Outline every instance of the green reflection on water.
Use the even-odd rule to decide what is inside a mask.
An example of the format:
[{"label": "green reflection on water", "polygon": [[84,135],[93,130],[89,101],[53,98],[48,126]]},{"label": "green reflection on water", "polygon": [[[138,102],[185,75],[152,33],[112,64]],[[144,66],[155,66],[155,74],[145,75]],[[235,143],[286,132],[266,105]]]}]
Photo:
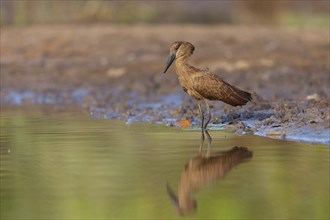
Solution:
[{"label": "green reflection on water", "polygon": [[[166,184],[171,185],[174,195],[178,193],[179,183],[187,162],[197,155],[199,144],[200,132],[147,124],[138,124],[126,125],[121,122],[105,120],[93,120],[80,113],[38,112],[33,113],[10,111],[2,111],[1,119],[1,219],[36,218],[42,219],[59,218],[67,219],[126,218],[176,218],[180,217],[172,204],[166,191]],[[187,216],[193,218],[246,219],[262,218],[267,219],[283,218],[296,219],[329,219],[329,150],[328,146],[304,144],[274,140],[248,135],[239,137],[225,131],[210,131],[213,140],[211,156],[230,150],[235,146],[244,146],[253,152],[253,157],[230,170],[225,177],[206,184],[198,189],[191,195],[197,203],[197,211]]]}]

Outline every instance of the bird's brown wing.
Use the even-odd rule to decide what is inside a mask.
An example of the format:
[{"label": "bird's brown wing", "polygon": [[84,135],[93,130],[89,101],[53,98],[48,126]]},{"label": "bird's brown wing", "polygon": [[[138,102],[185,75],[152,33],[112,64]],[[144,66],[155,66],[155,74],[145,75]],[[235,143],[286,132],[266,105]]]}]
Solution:
[{"label": "bird's brown wing", "polygon": [[220,100],[230,105],[235,106],[245,105],[248,101],[252,100],[251,94],[247,92],[241,90],[231,85],[223,80],[219,76],[210,73],[208,74],[202,73],[204,74],[197,75],[193,78],[194,90],[206,99],[213,100]]}]

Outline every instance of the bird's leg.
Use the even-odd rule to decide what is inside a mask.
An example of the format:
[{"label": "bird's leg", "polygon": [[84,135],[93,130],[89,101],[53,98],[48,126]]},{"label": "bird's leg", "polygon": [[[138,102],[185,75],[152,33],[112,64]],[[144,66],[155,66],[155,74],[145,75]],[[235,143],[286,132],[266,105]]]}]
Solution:
[{"label": "bird's leg", "polygon": [[205,133],[207,137],[208,141],[208,153],[206,154],[209,154],[211,145],[212,139],[208,131],[206,130],[205,129]]},{"label": "bird's leg", "polygon": [[208,117],[207,121],[204,126],[204,129],[206,129],[208,124],[209,124],[210,121],[212,116],[211,113],[210,108],[208,102],[209,101],[205,99],[205,103],[207,108],[208,113]]},{"label": "bird's leg", "polygon": [[202,129],[201,139],[200,144],[199,150],[199,154],[201,154],[201,153],[203,146],[205,138],[204,134],[204,130]]},{"label": "bird's leg", "polygon": [[[201,124],[201,128],[203,131],[204,127],[204,113],[199,100],[197,100],[197,102],[201,116],[201,122],[202,120]],[[203,132],[202,135],[204,136]]]}]

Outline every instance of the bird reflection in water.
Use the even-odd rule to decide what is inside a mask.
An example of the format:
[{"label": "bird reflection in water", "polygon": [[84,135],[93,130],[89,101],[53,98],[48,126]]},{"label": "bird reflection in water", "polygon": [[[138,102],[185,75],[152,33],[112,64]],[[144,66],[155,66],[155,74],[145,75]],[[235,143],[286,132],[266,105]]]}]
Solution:
[{"label": "bird reflection in water", "polygon": [[212,139],[208,131],[209,130],[206,130],[202,129],[201,139],[200,143],[199,152],[200,155],[202,153],[202,149],[204,144],[205,139],[205,135],[206,135],[208,143],[207,153],[207,157],[211,156],[210,155],[210,150]]},{"label": "bird reflection in water", "polygon": [[204,156],[201,154],[199,154],[188,161],[185,166],[181,174],[180,182],[178,188],[178,193],[177,197],[168,184],[167,185],[167,192],[173,204],[180,215],[184,215],[191,214],[195,212],[197,208],[197,202],[193,199],[192,194],[197,191],[201,189],[204,185],[208,185],[213,182],[222,178],[233,168],[247,159],[252,157],[253,153],[244,147],[234,147],[229,150],[219,154]]}]

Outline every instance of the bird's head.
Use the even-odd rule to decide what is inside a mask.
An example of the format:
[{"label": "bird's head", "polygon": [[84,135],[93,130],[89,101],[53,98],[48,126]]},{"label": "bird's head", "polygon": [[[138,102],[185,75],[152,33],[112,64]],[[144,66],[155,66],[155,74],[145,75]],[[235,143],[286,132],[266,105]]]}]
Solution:
[{"label": "bird's head", "polygon": [[164,73],[166,73],[167,70],[171,65],[175,59],[178,59],[191,56],[192,55],[194,50],[194,46],[191,43],[183,41],[177,41],[173,43],[172,44],[170,47],[170,53],[166,64],[165,67]]}]

